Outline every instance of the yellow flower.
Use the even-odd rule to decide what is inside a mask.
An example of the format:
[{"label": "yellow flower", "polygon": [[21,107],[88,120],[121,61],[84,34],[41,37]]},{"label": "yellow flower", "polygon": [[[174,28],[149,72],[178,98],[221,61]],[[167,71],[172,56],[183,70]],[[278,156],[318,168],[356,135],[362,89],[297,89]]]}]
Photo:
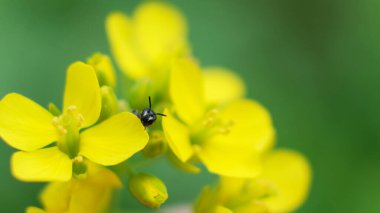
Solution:
[{"label": "yellow flower", "polygon": [[137,8],[132,17],[129,17],[119,12],[112,13],[107,17],[106,28],[112,52],[120,68],[127,77],[135,80],[143,78],[147,78],[153,81],[161,83],[166,79],[170,64],[173,58],[189,54],[189,49],[187,41],[187,29],[186,22],[181,13],[171,6],[160,2],[152,2],[143,4]]},{"label": "yellow flower", "polygon": [[102,167],[92,163],[88,163],[88,171],[86,177],[72,179],[66,182],[55,182],[47,184],[40,197],[44,210],[34,207],[28,207],[27,213],[36,213],[40,212],[53,213],[97,213],[106,212],[112,197],[112,193],[114,189],[118,189],[121,187],[121,183],[118,177],[111,171]]},{"label": "yellow flower", "polygon": [[[203,162],[209,171],[222,175],[240,177],[255,177],[260,171],[260,154],[269,148],[272,144],[274,137],[274,132],[270,116],[266,109],[258,103],[254,101],[245,99],[235,99],[232,94],[225,97],[221,96],[213,101],[206,100],[202,75],[199,68],[195,62],[189,59],[182,59],[175,62],[171,70],[169,85],[170,94],[175,114],[167,108],[164,112],[167,116],[163,118],[163,127],[169,146],[176,156],[183,162],[188,162],[195,158]],[[220,93],[239,84],[233,83],[222,87],[208,89],[218,90]],[[206,103],[219,103],[219,105],[211,107]],[[227,78],[233,74],[225,75]],[[239,96],[240,92],[235,93]],[[226,80],[221,77],[224,82]]]},{"label": "yellow flower", "polygon": [[[14,93],[6,95],[0,103],[0,134],[6,143],[17,149],[22,150],[13,154],[11,161],[12,172],[15,177],[24,181],[67,181],[72,177],[73,163],[82,164],[84,157],[103,165],[113,165],[122,162],[144,147],[148,141],[148,136],[138,118],[131,113],[120,113],[94,126],[99,117],[101,109],[101,93],[95,72],[92,67],[81,62],[75,62],[68,69],[63,105],[63,113],[59,116],[54,117],[50,112],[24,96]],[[56,141],[56,146],[46,146]]]},{"label": "yellow flower", "polygon": [[251,179],[239,178],[222,177],[218,187],[215,189],[209,188],[205,188],[195,207],[196,212],[218,212],[221,207],[235,213],[244,213],[248,212],[255,213],[269,213],[292,212],[296,210],[305,200],[309,191],[311,176],[311,169],[309,164],[305,157],[299,153],[288,150],[278,150],[270,153],[264,158],[263,165],[263,172],[256,178]]}]

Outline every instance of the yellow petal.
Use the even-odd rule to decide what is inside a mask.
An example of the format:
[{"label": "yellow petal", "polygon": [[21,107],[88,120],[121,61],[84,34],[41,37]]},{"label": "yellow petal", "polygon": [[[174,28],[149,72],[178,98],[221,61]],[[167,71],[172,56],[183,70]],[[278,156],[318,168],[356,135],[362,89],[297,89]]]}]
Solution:
[{"label": "yellow petal", "polygon": [[64,97],[64,105],[63,109],[65,113],[69,106],[75,106],[79,113],[81,113],[84,119],[84,127],[87,127],[95,123],[98,119],[100,114],[101,108],[101,96],[100,89],[95,71],[92,66],[85,64],[82,62],[75,62],[68,68],[66,81],[66,85]]},{"label": "yellow petal", "polygon": [[215,193],[219,192],[213,188],[209,186],[205,186],[202,190],[194,205],[193,213],[198,213],[211,212],[215,211],[216,206],[218,203],[217,198],[217,194]]},{"label": "yellow petal", "polygon": [[278,150],[269,154],[269,155],[264,162],[263,168],[263,174],[259,177],[273,184],[273,186],[276,194],[262,201],[268,206],[270,212],[292,212],[304,202],[309,190],[311,178],[311,168],[306,158],[302,155],[294,151],[286,150]]},{"label": "yellow petal", "polygon": [[148,141],[149,137],[143,126],[137,116],[131,113],[126,112],[118,114],[91,128],[83,132],[80,137],[80,154],[85,156],[94,162],[104,165],[115,165],[127,159],[137,152],[144,148]]},{"label": "yellow petal", "polygon": [[45,209],[49,212],[65,212],[69,209],[71,194],[74,187],[73,186],[72,181],[67,181],[69,182],[53,182],[46,185],[42,192],[41,191],[40,198],[42,203]]},{"label": "yellow petal", "polygon": [[253,101],[247,100],[239,100],[231,103],[221,110],[219,117],[222,123],[226,125],[219,128],[223,133],[215,135],[202,142],[199,156],[203,162],[210,171],[221,175],[237,177],[254,177],[258,175],[260,171],[260,158],[261,154],[272,146],[274,138],[274,132],[269,114],[264,107]]},{"label": "yellow petal", "polygon": [[79,183],[77,189],[72,193],[70,205],[70,210],[67,212],[74,213],[81,213],[85,212],[92,213],[99,213],[108,212],[107,209],[110,203],[112,196],[112,188],[103,185],[99,186],[88,183]]},{"label": "yellow petal", "polygon": [[92,66],[93,66],[96,71],[98,78],[99,82],[101,86],[105,85],[110,86],[114,88],[116,84],[115,73],[112,63],[109,57],[100,53],[94,53],[88,60],[88,64]]},{"label": "yellow petal", "polygon": [[245,87],[244,83],[241,78],[231,71],[227,69],[218,67],[214,67],[210,68],[204,69],[203,75],[204,79],[205,99],[208,105],[216,105],[221,104],[242,98],[244,97],[245,93]]},{"label": "yellow petal", "polygon": [[39,208],[35,207],[29,207],[26,209],[26,213],[45,213],[45,211]]},{"label": "yellow petal", "polygon": [[178,158],[180,161],[185,162],[190,159],[190,158],[193,154],[193,149],[190,142],[190,136],[189,129],[175,118],[168,109],[164,109],[164,114],[168,116],[162,118],[162,124],[166,139],[167,139],[169,147],[170,147],[173,152]]},{"label": "yellow petal", "polygon": [[115,173],[108,169],[104,167],[89,161],[88,163],[87,161],[87,171],[88,177],[86,181],[91,183],[95,185],[101,185],[108,186],[114,188],[121,188],[122,184],[119,178]]},{"label": "yellow petal", "polygon": [[233,213],[233,211],[223,206],[219,205],[217,207],[216,205],[215,212],[216,213]]},{"label": "yellow petal", "polygon": [[120,68],[127,76],[131,78],[136,79],[146,76],[148,72],[147,68],[142,56],[136,48],[135,42],[133,38],[133,29],[132,24],[128,17],[121,13],[112,13],[107,17],[106,24],[106,28],[108,37],[113,55],[117,63]]},{"label": "yellow petal", "polygon": [[36,151],[30,152],[24,152],[22,151],[14,153],[11,160],[12,174],[18,179],[24,181],[66,181],[70,179],[72,174],[72,162],[67,155],[62,152],[56,147],[50,147],[52,148],[41,149]]},{"label": "yellow petal", "polygon": [[[173,7],[169,5],[157,2],[150,2],[140,6],[135,12],[133,18],[136,42],[137,42],[139,49],[149,63],[157,67],[168,66],[170,63],[173,57],[177,57],[181,55],[186,55],[188,47],[186,38],[187,30],[186,23],[181,13]],[[158,73],[161,75],[166,75],[163,73]]]},{"label": "yellow petal", "polygon": [[72,189],[70,200],[70,213],[80,213],[84,212],[93,213],[100,213],[105,211],[110,203],[112,195],[112,190],[121,187],[121,183],[118,177],[114,173],[107,169],[94,163],[88,162],[87,178],[74,180],[73,181],[75,188]]},{"label": "yellow petal", "polygon": [[11,93],[4,97],[0,103],[0,136],[11,146],[24,151],[32,151],[45,146],[49,144],[57,139],[56,128],[52,125],[53,115],[36,103],[25,97],[15,93]]},{"label": "yellow petal", "polygon": [[70,204],[70,213],[80,213],[84,212],[93,213],[100,213],[105,211],[110,203],[112,196],[112,190],[121,187],[121,182],[115,174],[109,170],[103,167],[90,162],[86,165],[88,165],[87,178],[83,179],[74,180],[75,187],[71,193]]},{"label": "yellow petal", "polygon": [[270,149],[274,144],[275,133],[272,122],[271,117],[267,109],[257,102],[250,100],[246,99],[242,99],[231,103],[221,110],[220,118],[226,123],[230,123],[231,125],[229,134],[223,135],[218,135],[215,140],[227,142],[232,141],[236,141],[234,143],[245,144],[259,152],[263,152]]},{"label": "yellow petal", "polygon": [[106,212],[108,206],[111,200],[112,196],[112,188],[103,186],[99,186],[87,183],[78,184],[78,188],[73,192],[71,196],[69,213],[102,213]]},{"label": "yellow petal", "polygon": [[196,122],[203,116],[205,108],[204,100],[203,85],[202,77],[201,72],[196,62],[191,59],[179,59],[174,62],[171,70],[169,88],[171,99],[177,113],[182,120],[188,124],[192,124]]},{"label": "yellow petal", "polygon": [[256,202],[254,201],[248,204],[249,205],[244,205],[236,208],[235,210],[234,208],[234,213],[266,213],[271,212],[273,211],[269,211],[266,205],[260,202]]},{"label": "yellow petal", "polygon": [[218,191],[221,200],[232,200],[237,198],[238,197],[242,197],[242,194],[241,194],[243,190],[246,185],[248,179],[244,178],[235,178],[231,177],[221,176],[220,178],[219,189],[219,193]]},{"label": "yellow petal", "polygon": [[114,188],[121,188],[121,183],[118,177],[111,171],[105,168],[90,162],[87,162],[87,174],[84,178],[72,179],[67,182],[54,182],[47,185],[41,194],[41,200],[45,209],[49,212],[62,212],[79,213],[86,212],[90,213],[97,212],[104,212],[105,207],[109,204],[109,198],[111,198],[111,190]]},{"label": "yellow petal", "polygon": [[197,153],[202,162],[203,162],[209,171],[216,174],[221,175],[233,177],[254,177],[258,175],[261,171],[261,164],[259,156],[259,153],[255,152],[245,144],[240,144],[239,141],[233,141],[225,142],[214,140],[210,140],[201,145]]}]

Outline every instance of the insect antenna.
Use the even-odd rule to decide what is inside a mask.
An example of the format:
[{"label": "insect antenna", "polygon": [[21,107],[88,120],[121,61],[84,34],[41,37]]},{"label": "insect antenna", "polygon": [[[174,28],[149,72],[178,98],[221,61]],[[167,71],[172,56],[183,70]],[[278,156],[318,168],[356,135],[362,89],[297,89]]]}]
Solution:
[{"label": "insect antenna", "polygon": [[151,97],[149,95],[149,109],[151,109]]},{"label": "insect antenna", "polygon": [[155,115],[166,116],[167,116],[167,115],[160,113],[155,113]]}]

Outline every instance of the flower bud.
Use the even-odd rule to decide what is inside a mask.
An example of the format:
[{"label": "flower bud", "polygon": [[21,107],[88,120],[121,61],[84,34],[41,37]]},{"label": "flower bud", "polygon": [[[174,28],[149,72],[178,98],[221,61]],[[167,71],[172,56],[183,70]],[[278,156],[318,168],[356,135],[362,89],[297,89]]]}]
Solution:
[{"label": "flower bud", "polygon": [[100,87],[105,85],[114,88],[116,84],[115,76],[115,72],[113,66],[109,57],[100,53],[94,53],[87,61],[88,64],[92,66],[95,69],[98,79]]},{"label": "flower bud", "polygon": [[133,85],[128,88],[129,92],[130,91],[127,95],[127,98],[128,102],[133,109],[141,109],[145,108],[149,106],[148,99],[149,95],[150,96],[155,100],[156,100],[155,95],[155,91],[154,86],[152,81],[148,79],[141,79],[134,83],[131,82],[129,83]]},{"label": "flower bud", "polygon": [[61,112],[57,106],[53,103],[49,103],[48,108],[49,111],[52,115],[57,116],[61,115]]},{"label": "flower bud", "polygon": [[102,105],[101,114],[99,120],[99,122],[104,120],[119,112],[119,103],[117,98],[112,88],[107,86],[102,86],[101,89],[102,101]]},{"label": "flower bud", "polygon": [[158,178],[154,176],[147,174],[141,173],[131,177],[129,181],[128,186],[129,190],[137,200],[139,200],[142,204],[151,208],[158,208],[167,200],[168,196],[167,190],[165,184]]},{"label": "flower bud", "polygon": [[156,130],[157,131],[153,131],[150,135],[148,144],[145,147],[142,151],[143,155],[149,158],[154,158],[164,153],[165,153],[167,147],[164,135],[162,131]]}]

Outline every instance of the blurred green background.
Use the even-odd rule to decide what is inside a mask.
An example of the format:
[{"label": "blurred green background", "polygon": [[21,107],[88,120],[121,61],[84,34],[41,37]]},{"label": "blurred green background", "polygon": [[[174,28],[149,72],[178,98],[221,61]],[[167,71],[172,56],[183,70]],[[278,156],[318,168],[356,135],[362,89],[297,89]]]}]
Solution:
[{"label": "blurred green background", "polygon": [[[200,60],[203,66],[220,65],[236,70],[245,80],[249,88],[248,97],[258,99],[271,111],[278,134],[278,146],[292,148],[303,152],[310,160],[314,170],[312,190],[307,201],[298,212],[380,212],[380,112],[380,2],[376,0],[245,0],[231,0],[185,1],[170,1],[183,11],[188,20],[194,55]],[[115,10],[131,12],[140,1],[124,0],[82,1],[74,0],[58,1],[38,0],[30,1],[0,0],[0,96],[17,91],[45,106],[50,101],[60,104],[64,85],[65,70],[70,63],[76,60],[84,60],[95,51],[110,53],[104,29],[104,21],[107,14]],[[18,182],[10,175],[9,158],[14,150],[4,143],[0,143],[0,212],[21,212],[29,205],[38,205],[37,194],[43,185]],[[215,178],[205,173],[201,175],[187,175],[168,167],[163,161],[151,169],[168,184],[170,198],[166,206],[193,200],[203,184]],[[137,203],[128,197],[122,205],[140,208]]]}]

